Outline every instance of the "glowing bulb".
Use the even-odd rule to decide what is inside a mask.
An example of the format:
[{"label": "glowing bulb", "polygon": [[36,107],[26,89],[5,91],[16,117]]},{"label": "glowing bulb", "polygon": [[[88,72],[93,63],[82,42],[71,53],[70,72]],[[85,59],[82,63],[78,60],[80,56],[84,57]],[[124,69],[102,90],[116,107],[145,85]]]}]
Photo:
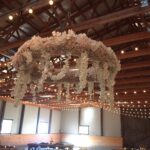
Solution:
[{"label": "glowing bulb", "polygon": [[127,94],[126,90],[124,93],[125,94]]},{"label": "glowing bulb", "polygon": [[54,4],[53,0],[49,0],[49,5],[53,5]]},{"label": "glowing bulb", "polygon": [[146,90],[143,90],[143,93],[146,93]]},{"label": "glowing bulb", "polygon": [[28,11],[30,15],[31,14],[33,13],[33,9],[30,8]]},{"label": "glowing bulb", "polygon": [[135,51],[138,51],[140,49],[137,47],[135,47]]},{"label": "glowing bulb", "polygon": [[126,52],[123,50],[121,50],[121,54],[124,54]]},{"label": "glowing bulb", "polygon": [[8,18],[10,19],[8,20],[13,20],[13,16],[11,15],[10,14]]},{"label": "glowing bulb", "polygon": [[137,92],[135,91],[132,93],[137,94]]}]

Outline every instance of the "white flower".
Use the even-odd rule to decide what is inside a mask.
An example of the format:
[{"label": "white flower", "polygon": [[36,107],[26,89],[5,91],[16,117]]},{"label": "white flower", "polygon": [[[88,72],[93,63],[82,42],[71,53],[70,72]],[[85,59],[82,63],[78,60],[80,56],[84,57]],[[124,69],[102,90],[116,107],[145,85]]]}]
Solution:
[{"label": "white flower", "polygon": [[[108,49],[101,41],[95,41],[87,37],[86,34],[75,34],[71,29],[67,32],[53,32],[51,37],[42,38],[38,36],[35,36],[30,40],[26,42],[19,48],[17,53],[13,57],[11,62],[18,72],[17,73],[17,80],[15,81],[15,85],[13,89],[12,94],[18,103],[23,98],[26,92],[27,88],[27,84],[37,83],[38,92],[43,91],[43,85],[47,80],[49,78],[54,81],[64,80],[62,79],[67,76],[70,69],[69,62],[73,55],[78,57],[76,64],[76,68],[79,70],[73,75],[78,77],[79,81],[77,90],[80,94],[87,85],[87,77],[93,77],[99,83],[100,91],[100,99],[106,101],[112,102],[114,98],[113,93],[113,87],[115,83],[115,78],[117,73],[120,69],[120,63],[112,49],[108,47]],[[66,60],[65,60],[64,64],[61,68],[59,73],[55,71],[55,65],[50,61],[53,57],[57,57],[62,54],[68,55]],[[68,101],[70,97],[69,92],[70,87],[70,83],[67,83],[66,92],[67,92],[66,97]],[[32,86],[31,91],[35,100],[37,91]],[[89,90],[90,96],[93,89],[94,82],[93,85],[89,86]],[[92,63],[92,67],[88,69],[89,59]],[[57,98],[60,99],[60,93]],[[109,92],[109,98],[107,93]]]}]

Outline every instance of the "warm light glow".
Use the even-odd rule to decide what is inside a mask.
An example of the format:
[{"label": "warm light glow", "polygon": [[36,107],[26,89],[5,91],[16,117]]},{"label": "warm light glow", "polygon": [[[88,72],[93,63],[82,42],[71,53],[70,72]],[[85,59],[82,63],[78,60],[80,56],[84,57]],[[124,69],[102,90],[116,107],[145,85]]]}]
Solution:
[{"label": "warm light glow", "polygon": [[135,51],[138,51],[140,49],[137,47],[135,47]]},{"label": "warm light glow", "polygon": [[123,50],[121,50],[121,54],[124,54],[126,52]]},{"label": "warm light glow", "polygon": [[30,8],[28,11],[30,15],[31,14],[33,13],[33,9]]},{"label": "warm light glow", "polygon": [[124,93],[125,94],[127,94],[126,90]]},{"label": "warm light glow", "polygon": [[92,146],[93,146],[92,140],[88,137],[90,136],[84,135],[76,135],[74,136],[75,135],[71,136],[68,138],[68,142],[71,144],[76,145],[78,147],[83,147],[81,148],[86,147],[86,148]]},{"label": "warm light glow", "polygon": [[13,16],[11,15],[10,14],[8,18],[10,19],[8,20],[13,20]]},{"label": "warm light glow", "polygon": [[53,0],[49,0],[49,5],[53,5],[54,4]]},{"label": "warm light glow", "polygon": [[137,91],[132,92],[135,94],[137,94]]},{"label": "warm light glow", "polygon": [[144,90],[143,89],[143,93],[146,93],[148,91]]}]

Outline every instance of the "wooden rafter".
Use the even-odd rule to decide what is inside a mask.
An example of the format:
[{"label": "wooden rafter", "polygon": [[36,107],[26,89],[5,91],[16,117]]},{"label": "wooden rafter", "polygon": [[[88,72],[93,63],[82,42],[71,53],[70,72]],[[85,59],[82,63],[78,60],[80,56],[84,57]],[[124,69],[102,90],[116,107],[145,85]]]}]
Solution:
[{"label": "wooden rafter", "polygon": [[[112,46],[126,43],[136,41],[145,39],[149,39],[150,37],[150,33],[146,32],[141,32],[137,33],[126,35],[113,38],[105,40],[102,42],[108,46]],[[0,52],[1,54],[10,49],[19,47],[20,46],[26,41],[29,39],[25,39],[27,40],[20,40],[16,42],[10,43],[1,47],[0,48]],[[48,32],[44,33],[40,34],[42,36],[44,34],[44,36],[47,36],[51,34]],[[138,52],[136,53],[140,53],[142,52]],[[119,57],[123,57],[125,56],[121,56]]]},{"label": "wooden rafter", "polygon": [[96,26],[103,25],[107,23],[113,22],[116,21],[127,18],[131,17],[136,15],[143,14],[150,11],[150,6],[149,6],[142,8],[139,6],[135,7],[134,7],[126,9],[112,13],[98,18],[92,19],[89,20],[78,24],[73,27],[72,25],[72,27],[75,31],[79,31],[91,28]]},{"label": "wooden rafter", "polygon": [[117,53],[118,58],[121,59],[127,59],[137,57],[145,56],[150,55],[150,48],[144,48],[146,49],[141,49],[137,51],[129,51],[124,53],[126,54],[123,54]]}]

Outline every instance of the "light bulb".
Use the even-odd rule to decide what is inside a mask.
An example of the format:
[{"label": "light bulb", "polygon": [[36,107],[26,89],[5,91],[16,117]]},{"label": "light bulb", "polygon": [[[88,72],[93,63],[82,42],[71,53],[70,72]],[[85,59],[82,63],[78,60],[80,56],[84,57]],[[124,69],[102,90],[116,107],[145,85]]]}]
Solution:
[{"label": "light bulb", "polygon": [[137,92],[135,91],[132,93],[137,94]]},{"label": "light bulb", "polygon": [[135,51],[138,51],[140,49],[137,47],[135,47]]},{"label": "light bulb", "polygon": [[54,4],[53,0],[49,0],[49,5],[53,5]]},{"label": "light bulb", "polygon": [[125,90],[124,94],[126,95],[127,93]]},{"label": "light bulb", "polygon": [[121,50],[121,54],[124,54],[126,52],[123,50]]},{"label": "light bulb", "polygon": [[30,15],[31,14],[33,13],[33,9],[30,8],[28,11]]},{"label": "light bulb", "polygon": [[8,20],[13,20],[13,16],[11,15],[10,14],[8,18],[10,19]]}]

